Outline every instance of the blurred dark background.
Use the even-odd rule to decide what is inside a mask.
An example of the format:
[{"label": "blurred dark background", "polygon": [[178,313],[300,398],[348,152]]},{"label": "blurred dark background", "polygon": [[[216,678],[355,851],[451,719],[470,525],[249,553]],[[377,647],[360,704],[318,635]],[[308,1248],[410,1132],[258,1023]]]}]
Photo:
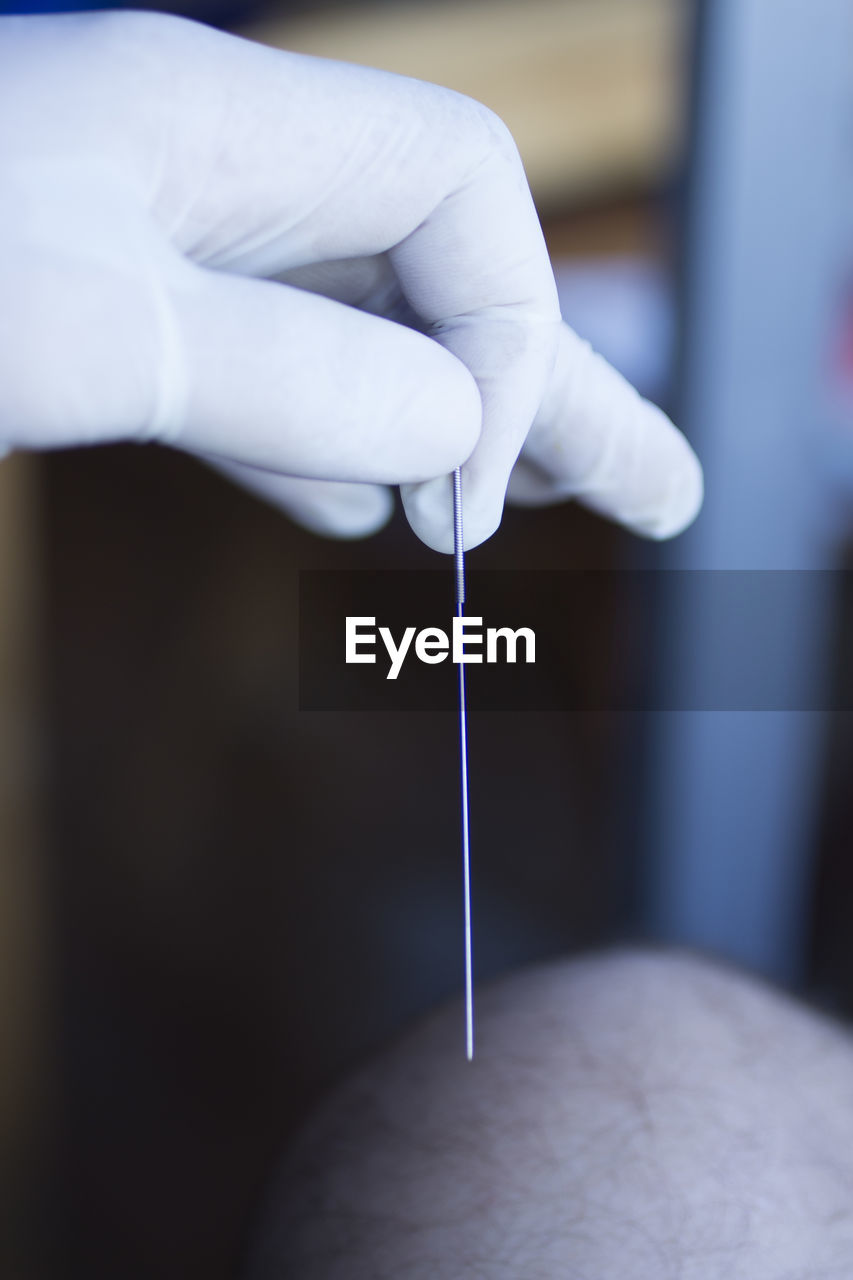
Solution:
[{"label": "blurred dark background", "polygon": [[[324,542],[189,459],[161,448],[122,447],[7,460],[0,469],[0,1158],[5,1220],[0,1268],[7,1277],[233,1277],[258,1198],[278,1149],[323,1090],[417,1014],[460,991],[462,926],[455,723],[449,715],[298,711],[298,571],[313,568],[437,568],[400,516],[367,543]],[[842,568],[851,561],[849,367],[829,359],[845,323],[851,245],[809,209],[849,205],[850,177],[835,153],[816,159],[806,131],[775,152],[773,121],[807,105],[824,133],[839,112],[816,96],[796,5],[719,4],[716,18],[673,0],[432,3],[241,5],[225,2],[176,10],[292,48],[372,63],[451,85],[489,102],[514,128],[546,229],[567,318],[649,394],[677,412],[707,464],[709,507],[680,550],[644,546],[577,507],[508,513],[499,534],[470,557],[471,568]],[[469,727],[477,976],[550,955],[641,936],[694,943],[784,982],[843,1014],[853,1009],[853,947],[849,932],[852,728],[848,712],[647,713],[479,714]],[[853,601],[839,573],[813,629],[792,635],[792,654],[824,692],[814,705],[849,701]],[[630,634],[649,684],[703,657],[691,620],[663,610],[656,638]],[[592,654],[631,622],[620,600],[606,597],[595,616],[578,618],[565,600],[565,625],[589,630]],[[750,341],[773,400],[758,413],[738,380]],[[820,51],[838,41],[839,5],[821,0],[807,26]],[[780,214],[778,184],[792,163],[808,204]],[[738,75],[744,48],[750,54],[748,104]],[[736,130],[719,103],[741,105]],[[743,302],[761,295],[767,315]],[[829,281],[817,299],[806,283]]]}]

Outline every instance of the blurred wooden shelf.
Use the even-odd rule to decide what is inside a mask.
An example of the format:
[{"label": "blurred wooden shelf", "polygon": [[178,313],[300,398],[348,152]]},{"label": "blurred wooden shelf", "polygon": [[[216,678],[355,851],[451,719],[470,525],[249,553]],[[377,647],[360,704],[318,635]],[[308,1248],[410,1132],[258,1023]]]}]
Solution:
[{"label": "blurred wooden shelf", "polygon": [[686,19],[690,8],[683,0],[493,0],[440,0],[416,5],[368,5],[296,18],[269,19],[243,33],[275,47],[373,66],[445,85],[485,102],[503,118],[515,134],[539,208],[549,211],[656,185],[668,175],[678,155],[684,131],[682,86]]}]

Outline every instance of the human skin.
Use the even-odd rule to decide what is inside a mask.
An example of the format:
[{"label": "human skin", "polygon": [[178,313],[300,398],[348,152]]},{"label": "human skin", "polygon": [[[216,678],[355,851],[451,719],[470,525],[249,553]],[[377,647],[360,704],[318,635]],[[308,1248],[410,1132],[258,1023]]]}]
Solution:
[{"label": "human skin", "polygon": [[251,1280],[293,1277],[303,1280],[464,1280],[719,1280],[848,1280],[853,1273],[853,1043],[841,1027],[750,979],[690,955],[625,950],[523,971],[477,992],[477,1052],[472,1065],[463,1058],[460,1008],[439,1010],[337,1090],[288,1150],[271,1193],[248,1274]]}]

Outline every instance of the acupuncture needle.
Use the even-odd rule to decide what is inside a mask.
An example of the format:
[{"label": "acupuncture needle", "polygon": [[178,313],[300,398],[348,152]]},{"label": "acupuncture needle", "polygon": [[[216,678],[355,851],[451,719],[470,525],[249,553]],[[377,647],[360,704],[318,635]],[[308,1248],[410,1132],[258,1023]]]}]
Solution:
[{"label": "acupuncture needle", "polygon": [[[466,1056],[470,1062],[473,1057],[474,1048],[473,1015],[472,941],[469,824],[466,691],[465,684],[465,664],[461,660],[458,665],[459,721],[461,803],[464,921]],[[462,620],[466,595],[463,541],[461,468],[456,468],[453,474],[453,510],[456,617]]]}]

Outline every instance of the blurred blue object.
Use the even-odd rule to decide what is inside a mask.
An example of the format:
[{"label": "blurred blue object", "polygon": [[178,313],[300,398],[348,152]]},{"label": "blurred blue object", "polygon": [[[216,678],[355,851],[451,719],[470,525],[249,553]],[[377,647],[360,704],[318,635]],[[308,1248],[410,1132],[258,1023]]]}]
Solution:
[{"label": "blurred blue object", "polygon": [[[853,266],[853,170],[849,146],[852,93],[853,6],[844,0],[708,0],[701,9],[686,248],[681,392],[676,414],[706,467],[706,503],[696,525],[663,556],[663,564],[682,569],[761,569],[772,571],[831,569],[848,526],[853,430],[839,421],[839,396],[831,370],[842,312],[839,303]],[[818,711],[739,712],[723,711],[659,714],[653,736],[646,923],[662,938],[708,949],[779,980],[797,982],[805,976],[825,724]],[[809,609],[793,610],[784,631],[787,664],[815,694],[808,706],[824,705],[833,617],[832,574],[823,574]],[[719,658],[713,632],[697,614],[672,602],[660,659],[662,678],[698,685]]]}]

